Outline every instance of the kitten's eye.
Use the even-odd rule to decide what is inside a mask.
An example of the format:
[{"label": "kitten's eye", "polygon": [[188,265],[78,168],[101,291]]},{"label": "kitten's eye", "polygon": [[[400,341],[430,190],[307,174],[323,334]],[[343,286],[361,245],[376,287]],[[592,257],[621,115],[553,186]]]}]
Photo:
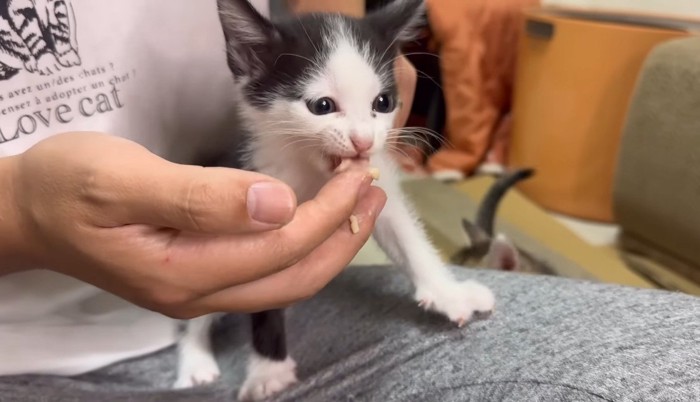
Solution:
[{"label": "kitten's eye", "polygon": [[333,113],[337,110],[336,106],[333,100],[327,97],[326,97],[313,101],[307,102],[307,106],[310,112],[316,115],[323,115]]},{"label": "kitten's eye", "polygon": [[395,107],[395,102],[393,96],[388,94],[381,94],[376,97],[373,103],[372,107],[373,111],[380,113],[389,113],[393,111]]}]

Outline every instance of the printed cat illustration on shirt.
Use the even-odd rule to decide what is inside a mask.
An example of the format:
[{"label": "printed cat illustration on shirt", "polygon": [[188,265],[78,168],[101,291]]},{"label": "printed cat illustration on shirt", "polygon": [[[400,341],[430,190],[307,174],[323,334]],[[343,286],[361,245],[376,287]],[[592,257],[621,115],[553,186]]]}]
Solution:
[{"label": "printed cat illustration on shirt", "polygon": [[24,69],[29,72],[44,75],[49,75],[57,72],[66,67],[76,66],[81,64],[77,46],[75,18],[70,0],[0,0],[0,80],[8,80]]}]

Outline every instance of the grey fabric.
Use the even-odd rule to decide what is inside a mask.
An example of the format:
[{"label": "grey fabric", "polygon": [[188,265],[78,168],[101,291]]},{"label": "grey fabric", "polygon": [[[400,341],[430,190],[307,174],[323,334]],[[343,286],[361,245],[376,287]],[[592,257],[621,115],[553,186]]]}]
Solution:
[{"label": "grey fabric", "polygon": [[[632,251],[643,252],[652,257],[700,283],[700,248],[697,241],[700,237],[700,216],[697,212],[700,196],[697,184],[700,180],[698,151],[700,144],[700,38],[696,36],[663,42],[649,54],[640,73],[635,93],[632,99],[621,143],[614,190],[614,206],[616,218],[626,238],[635,245]],[[680,260],[682,264],[674,264],[674,259]],[[665,253],[671,258],[663,258]]]},{"label": "grey fabric", "polygon": [[[350,268],[316,297],[289,310],[288,317],[290,351],[297,361],[302,382],[276,399],[284,401],[700,401],[700,298],[674,293],[587,283],[560,278],[475,270],[457,270],[461,278],[476,278],[493,288],[498,298],[496,311],[490,318],[476,320],[460,330],[436,315],[422,312],[411,299],[409,283],[394,270],[382,267]],[[163,391],[174,378],[175,356],[172,348],[142,359],[123,363],[76,378],[20,377],[0,379],[0,401],[231,401],[242,378],[248,346],[248,324],[244,317],[230,316],[216,327],[214,343],[225,375],[216,385],[185,391]]]}]

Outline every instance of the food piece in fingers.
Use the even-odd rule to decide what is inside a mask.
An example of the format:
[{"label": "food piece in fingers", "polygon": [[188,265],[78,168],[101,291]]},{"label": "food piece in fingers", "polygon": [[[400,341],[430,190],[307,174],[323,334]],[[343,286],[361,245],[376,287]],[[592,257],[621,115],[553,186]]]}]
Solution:
[{"label": "food piece in fingers", "polygon": [[355,215],[351,215],[349,219],[350,223],[351,232],[354,234],[358,233],[360,228],[359,227],[359,223],[357,218]]}]

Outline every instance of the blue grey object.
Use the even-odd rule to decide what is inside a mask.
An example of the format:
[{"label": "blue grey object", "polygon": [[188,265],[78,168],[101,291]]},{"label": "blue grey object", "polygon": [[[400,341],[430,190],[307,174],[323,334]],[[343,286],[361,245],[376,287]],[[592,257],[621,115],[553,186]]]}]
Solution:
[{"label": "blue grey object", "polygon": [[[676,293],[597,284],[553,277],[454,268],[460,278],[475,278],[492,287],[497,296],[496,312],[488,319],[475,320],[460,330],[439,316],[420,311],[411,299],[409,283],[398,273],[387,267],[350,268],[314,298],[288,310],[289,350],[298,363],[301,383],[279,396],[279,401],[683,401],[700,401],[700,298]],[[0,379],[0,401],[234,401],[248,350],[248,319],[232,315],[217,325],[214,342],[225,378],[211,386],[182,391],[165,390],[174,379],[175,357],[174,348],[75,378],[35,377],[25,376]]]}]

